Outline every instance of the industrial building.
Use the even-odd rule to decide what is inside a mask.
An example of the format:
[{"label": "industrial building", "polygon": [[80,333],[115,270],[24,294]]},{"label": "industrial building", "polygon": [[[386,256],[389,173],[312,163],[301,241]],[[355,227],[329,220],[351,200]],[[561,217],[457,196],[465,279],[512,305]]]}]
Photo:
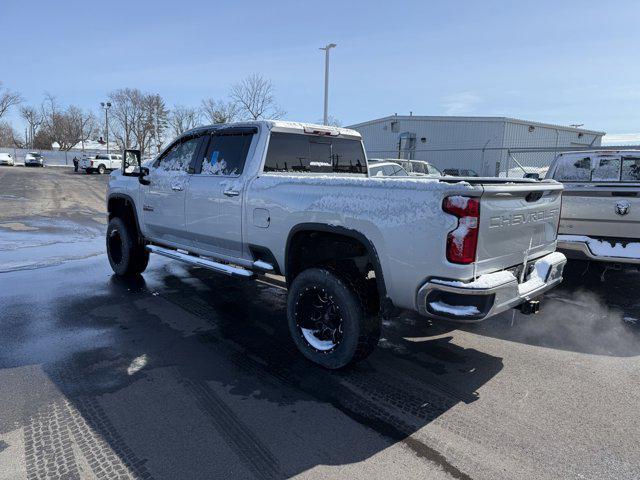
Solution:
[{"label": "industrial building", "polygon": [[472,169],[482,176],[522,176],[525,172],[543,172],[549,165],[559,150],[600,147],[604,132],[561,126],[504,117],[478,117],[393,115],[348,126],[361,134],[369,158],[397,158],[426,160],[442,170],[450,168]]}]

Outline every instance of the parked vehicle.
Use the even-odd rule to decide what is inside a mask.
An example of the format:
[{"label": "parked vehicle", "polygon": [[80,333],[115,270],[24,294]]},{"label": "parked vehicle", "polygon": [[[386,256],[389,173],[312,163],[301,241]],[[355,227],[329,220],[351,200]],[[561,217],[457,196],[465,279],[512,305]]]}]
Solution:
[{"label": "parked vehicle", "polygon": [[594,151],[566,152],[558,155],[548,171],[547,178],[554,179],[563,183],[565,187],[557,246],[571,258],[621,264],[631,264],[640,265],[640,150],[598,150]]},{"label": "parked vehicle", "polygon": [[241,278],[283,276],[288,288],[287,314],[289,330],[296,345],[307,358],[328,368],[339,368],[368,356],[379,340],[382,313],[396,308],[413,310],[428,317],[469,322],[478,321],[519,305],[527,314],[537,311],[536,297],[561,282],[566,258],[555,250],[562,185],[552,180],[480,179],[476,181],[441,178],[391,178],[371,176],[360,134],[354,130],[280,121],[261,121],[209,126],[190,130],[171,143],[149,167],[140,167],[140,151],[126,150],[122,170],[111,174],[107,194],[108,215],[107,251],[110,264],[117,276],[143,273],[152,253]]},{"label": "parked vehicle", "polygon": [[419,160],[408,160],[395,159],[389,160],[399,164],[412,176],[443,176],[443,173],[437,168],[428,162]]},{"label": "parked vehicle", "polygon": [[36,152],[30,152],[25,155],[25,160],[24,162],[25,166],[35,166],[44,167],[44,158],[40,153]]},{"label": "parked vehicle", "polygon": [[11,154],[7,153],[0,153],[0,165],[12,166],[16,165],[15,164],[14,160]]},{"label": "parked vehicle", "polygon": [[98,154],[93,157],[86,157],[81,160],[80,164],[80,168],[84,169],[87,174],[91,174],[95,172],[101,174],[122,168],[122,155],[118,154]]},{"label": "parked vehicle", "polygon": [[380,161],[370,161],[369,166],[369,176],[409,176],[406,170],[401,166],[394,162]]},{"label": "parked vehicle", "polygon": [[478,177],[478,173],[475,171],[471,169],[465,169],[450,168],[446,169],[443,169],[443,174],[445,175],[461,177]]}]

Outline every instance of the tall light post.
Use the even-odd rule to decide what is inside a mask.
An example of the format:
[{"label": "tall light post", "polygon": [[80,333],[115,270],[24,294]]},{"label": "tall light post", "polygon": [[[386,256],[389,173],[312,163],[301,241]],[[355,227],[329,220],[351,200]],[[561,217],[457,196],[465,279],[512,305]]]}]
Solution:
[{"label": "tall light post", "polygon": [[109,140],[109,133],[108,116],[108,112],[109,108],[113,105],[109,102],[101,102],[100,104],[103,109],[104,109],[105,113],[105,119],[106,135],[107,155],[110,153]]},{"label": "tall light post", "polygon": [[325,74],[324,97],[324,111],[323,124],[326,125],[328,124],[328,99],[329,77],[329,52],[331,48],[334,48],[338,45],[331,43],[319,49],[325,51]]}]

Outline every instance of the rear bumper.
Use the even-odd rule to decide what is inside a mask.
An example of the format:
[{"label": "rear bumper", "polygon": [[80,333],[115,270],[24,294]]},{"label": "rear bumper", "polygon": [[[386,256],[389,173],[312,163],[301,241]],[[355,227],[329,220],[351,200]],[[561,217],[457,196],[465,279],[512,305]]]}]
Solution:
[{"label": "rear bumper", "polygon": [[601,243],[599,239],[581,236],[563,235],[558,238],[557,248],[563,252],[569,259],[597,261],[609,263],[628,264],[640,265],[640,240],[636,241],[638,254],[634,254],[632,249],[621,249],[620,252],[627,256],[615,256],[610,254],[594,252],[590,247],[589,242],[596,242]]},{"label": "rear bumper", "polygon": [[536,260],[531,274],[528,280],[520,284],[514,275],[509,272],[499,272],[492,274],[482,275],[472,282],[463,282],[438,279],[431,279],[420,288],[417,295],[417,309],[420,314],[428,317],[468,323],[480,321],[521,304],[538,296],[562,282],[562,274],[567,258],[557,251]]}]

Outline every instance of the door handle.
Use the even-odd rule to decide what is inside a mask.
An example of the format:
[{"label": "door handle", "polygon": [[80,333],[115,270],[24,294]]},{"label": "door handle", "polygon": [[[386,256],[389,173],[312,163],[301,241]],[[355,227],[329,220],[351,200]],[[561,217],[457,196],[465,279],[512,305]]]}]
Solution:
[{"label": "door handle", "polygon": [[240,192],[236,190],[229,189],[224,191],[223,190],[223,194],[229,197],[232,197],[239,196]]},{"label": "door handle", "polygon": [[182,191],[183,189],[184,188],[180,185],[172,185],[171,188],[173,191]]}]

